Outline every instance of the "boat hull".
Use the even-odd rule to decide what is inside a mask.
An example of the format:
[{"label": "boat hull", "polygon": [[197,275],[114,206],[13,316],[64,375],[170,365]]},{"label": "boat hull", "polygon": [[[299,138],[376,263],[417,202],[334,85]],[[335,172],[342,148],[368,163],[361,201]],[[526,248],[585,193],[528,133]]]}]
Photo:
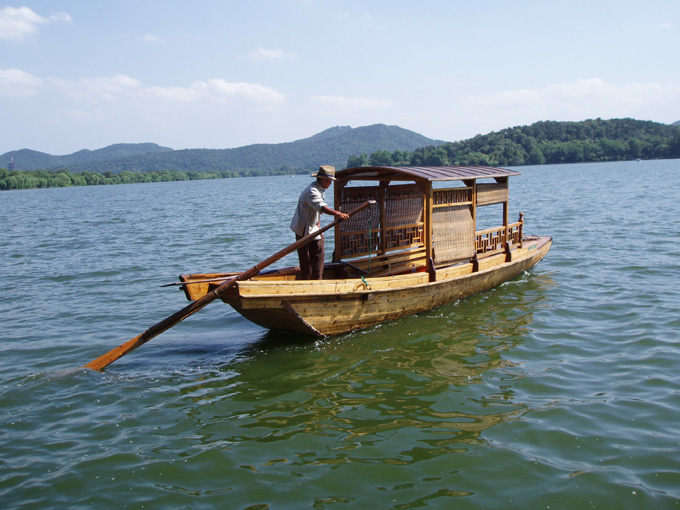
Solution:
[{"label": "boat hull", "polygon": [[238,283],[231,292],[222,296],[222,300],[248,319],[264,328],[320,337],[342,334],[417,313],[488,290],[530,269],[543,259],[552,245],[552,237],[538,237],[523,243],[523,247],[512,250],[510,254],[502,253],[480,260],[477,268],[470,263],[437,270],[434,282],[428,273],[415,273],[406,275],[360,280],[284,281],[250,280]]}]

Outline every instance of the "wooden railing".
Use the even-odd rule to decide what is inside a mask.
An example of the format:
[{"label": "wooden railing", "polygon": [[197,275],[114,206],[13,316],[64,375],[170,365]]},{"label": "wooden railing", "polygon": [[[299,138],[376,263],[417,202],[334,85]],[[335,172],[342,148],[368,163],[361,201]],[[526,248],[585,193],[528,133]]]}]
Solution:
[{"label": "wooden railing", "polygon": [[461,187],[457,188],[450,188],[433,190],[433,208],[446,207],[453,205],[468,205],[472,204],[472,195],[473,189],[470,187]]},{"label": "wooden railing", "polygon": [[504,251],[507,240],[512,245],[517,245],[521,246],[522,241],[523,221],[522,214],[518,222],[508,225],[507,229],[502,226],[475,232],[475,247],[478,255],[485,254],[491,254]]}]

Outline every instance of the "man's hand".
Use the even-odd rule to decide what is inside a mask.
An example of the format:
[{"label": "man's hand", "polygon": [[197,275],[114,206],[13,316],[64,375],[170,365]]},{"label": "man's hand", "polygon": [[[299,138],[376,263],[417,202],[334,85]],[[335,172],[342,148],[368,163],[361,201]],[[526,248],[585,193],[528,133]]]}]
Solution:
[{"label": "man's hand", "polygon": [[340,211],[332,209],[331,208],[327,206],[323,206],[321,210],[323,212],[327,214],[332,215],[341,220],[341,221],[345,221],[349,219],[349,215]]}]

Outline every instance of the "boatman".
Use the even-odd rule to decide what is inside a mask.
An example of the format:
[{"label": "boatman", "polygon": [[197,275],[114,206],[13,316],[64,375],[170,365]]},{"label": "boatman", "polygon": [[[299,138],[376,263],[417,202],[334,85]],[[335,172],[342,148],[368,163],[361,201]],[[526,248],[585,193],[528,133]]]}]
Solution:
[{"label": "boatman", "polygon": [[[320,229],[320,216],[322,212],[331,215],[344,221],[350,218],[348,214],[330,208],[325,202],[325,192],[335,180],[335,167],[327,165],[319,166],[318,172],[311,175],[317,179],[302,191],[297,206],[290,228],[295,234],[297,240]],[[321,280],[323,275],[324,261],[324,236],[322,234],[297,250],[300,264],[300,279],[307,280]]]}]

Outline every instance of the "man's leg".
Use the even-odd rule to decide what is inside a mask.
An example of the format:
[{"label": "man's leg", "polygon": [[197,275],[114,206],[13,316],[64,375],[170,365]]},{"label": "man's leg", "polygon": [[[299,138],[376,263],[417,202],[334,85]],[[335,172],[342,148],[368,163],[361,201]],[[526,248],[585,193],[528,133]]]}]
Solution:
[{"label": "man's leg", "polygon": [[[300,279],[305,280],[309,280],[311,276],[312,270],[309,254],[309,244],[301,247],[297,250],[299,262],[300,270]],[[301,236],[296,235],[296,241],[301,239]]]},{"label": "man's leg", "polygon": [[311,268],[310,280],[321,280],[323,276],[324,262],[324,236],[322,235],[320,240],[313,241],[308,244],[309,250],[309,256]]}]

